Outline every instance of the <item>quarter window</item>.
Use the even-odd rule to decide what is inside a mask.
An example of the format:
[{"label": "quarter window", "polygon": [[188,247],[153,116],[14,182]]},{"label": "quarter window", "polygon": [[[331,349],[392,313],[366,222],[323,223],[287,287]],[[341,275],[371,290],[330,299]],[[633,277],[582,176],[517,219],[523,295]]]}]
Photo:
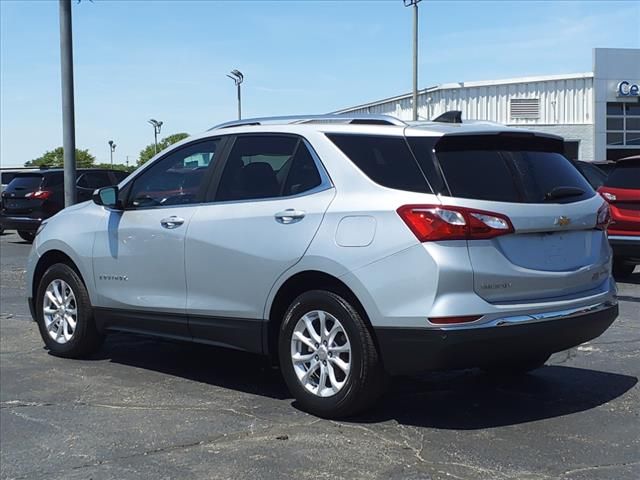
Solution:
[{"label": "quarter window", "polygon": [[223,201],[245,200],[265,198],[274,198],[302,193],[320,185],[321,178],[311,154],[303,141],[295,137],[272,135],[246,135],[237,137],[227,160],[219,185],[216,200]]},{"label": "quarter window", "polygon": [[328,134],[328,138],[368,177],[374,182],[387,188],[424,193],[432,193],[423,173],[411,152],[403,136],[384,136],[341,134]]},{"label": "quarter window", "polygon": [[190,145],[174,151],[151,166],[135,179],[129,195],[129,206],[136,208],[191,204],[199,202],[201,191],[204,187],[205,174],[209,166],[214,160],[219,140],[211,140]]}]

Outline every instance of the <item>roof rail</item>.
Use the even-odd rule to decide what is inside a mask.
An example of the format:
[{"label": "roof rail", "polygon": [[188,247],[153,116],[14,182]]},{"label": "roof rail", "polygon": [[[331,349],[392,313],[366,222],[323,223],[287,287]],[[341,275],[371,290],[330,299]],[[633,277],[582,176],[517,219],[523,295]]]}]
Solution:
[{"label": "roof rail", "polygon": [[245,119],[226,122],[215,126],[208,130],[222,129],[240,126],[251,126],[269,124],[297,124],[320,123],[340,123],[357,124],[380,125],[388,125],[407,126],[405,122],[395,117],[388,115],[362,114],[351,115],[349,114],[326,114],[322,115],[305,115],[264,117]]}]

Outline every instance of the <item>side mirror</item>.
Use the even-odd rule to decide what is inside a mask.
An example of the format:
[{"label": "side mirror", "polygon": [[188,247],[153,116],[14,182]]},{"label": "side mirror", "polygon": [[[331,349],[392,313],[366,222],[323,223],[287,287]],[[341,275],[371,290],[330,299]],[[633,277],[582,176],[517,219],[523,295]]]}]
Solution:
[{"label": "side mirror", "polygon": [[92,196],[93,201],[98,205],[104,206],[110,208],[121,210],[122,206],[118,198],[118,186],[108,186],[95,190]]}]

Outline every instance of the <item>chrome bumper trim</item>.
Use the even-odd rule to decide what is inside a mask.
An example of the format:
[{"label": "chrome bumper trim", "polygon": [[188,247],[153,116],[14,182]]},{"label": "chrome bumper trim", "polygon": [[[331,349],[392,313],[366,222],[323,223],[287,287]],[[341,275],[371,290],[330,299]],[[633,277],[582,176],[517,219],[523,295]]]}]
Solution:
[{"label": "chrome bumper trim", "polygon": [[505,317],[495,319],[485,322],[479,321],[481,323],[453,325],[440,328],[444,331],[502,327],[506,327],[557,320],[561,320],[598,312],[614,307],[618,303],[617,300],[612,300],[590,305],[561,310]]},{"label": "chrome bumper trim", "polygon": [[612,240],[619,242],[625,242],[636,243],[640,244],[640,236],[617,235],[616,235],[609,235],[607,239]]}]

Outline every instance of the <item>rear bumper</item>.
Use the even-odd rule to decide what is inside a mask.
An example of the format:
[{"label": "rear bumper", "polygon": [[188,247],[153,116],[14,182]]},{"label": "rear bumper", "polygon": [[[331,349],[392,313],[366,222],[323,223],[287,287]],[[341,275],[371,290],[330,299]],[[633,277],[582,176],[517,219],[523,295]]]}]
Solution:
[{"label": "rear bumper", "polygon": [[391,374],[411,374],[425,371],[479,367],[526,357],[546,355],[570,348],[600,336],[612,323],[618,314],[617,302],[604,302],[598,304],[562,311],[506,317],[471,326],[452,326],[438,329],[381,327],[375,330],[385,368]]},{"label": "rear bumper", "polygon": [[0,214],[0,226],[4,229],[18,230],[31,232],[35,232],[38,228],[42,221],[42,218],[34,218],[22,216],[9,216],[11,215]]},{"label": "rear bumper", "polygon": [[640,262],[640,236],[624,235],[610,234],[608,238],[614,254],[613,256],[634,259]]}]

